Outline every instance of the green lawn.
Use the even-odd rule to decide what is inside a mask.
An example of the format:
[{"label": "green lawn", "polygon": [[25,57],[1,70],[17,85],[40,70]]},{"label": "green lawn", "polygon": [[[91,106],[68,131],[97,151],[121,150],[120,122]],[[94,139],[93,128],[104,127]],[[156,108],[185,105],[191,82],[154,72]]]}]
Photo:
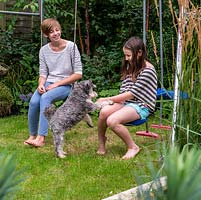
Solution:
[{"label": "green lawn", "polygon": [[[160,134],[159,140],[137,136],[134,134],[136,130],[145,130],[145,125],[134,127],[128,127],[136,142],[142,149],[140,153],[134,159],[126,161],[120,159],[126,151],[125,145],[116,135],[109,131],[107,135],[108,139],[107,147],[108,153],[104,156],[100,156],[96,154],[97,146],[97,117],[93,115],[94,128],[89,128],[84,122],[80,122],[76,127],[66,133],[66,138],[64,150],[68,152],[68,156],[64,159],[55,158],[52,136],[50,131],[47,138],[45,147],[39,148],[33,148],[29,146],[24,146],[23,141],[28,137],[27,116],[10,116],[12,117],[1,118],[0,123],[1,127],[0,132],[0,151],[13,155],[17,158],[18,168],[24,170],[23,176],[25,179],[20,185],[21,188],[12,199],[27,200],[77,200],[99,200],[136,186],[136,176],[142,176],[149,182],[151,178],[146,168],[148,161],[152,161],[158,165],[163,141],[168,142],[170,135],[170,131],[158,130],[151,130]],[[152,117],[149,123],[159,123],[159,119]]]}]

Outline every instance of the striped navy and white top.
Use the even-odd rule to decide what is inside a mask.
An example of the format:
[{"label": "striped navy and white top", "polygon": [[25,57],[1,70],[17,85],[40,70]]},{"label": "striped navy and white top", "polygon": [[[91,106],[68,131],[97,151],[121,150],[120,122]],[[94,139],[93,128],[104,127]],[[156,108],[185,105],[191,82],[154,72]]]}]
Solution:
[{"label": "striped navy and white top", "polygon": [[125,79],[125,80],[122,81],[122,84],[120,88],[120,93],[128,92],[128,91],[132,93],[134,98],[132,99],[126,100],[126,102],[135,103],[142,107],[146,107],[148,108],[150,113],[153,113],[155,110],[156,99],[157,81],[157,75],[155,69],[152,67],[146,67],[138,76],[135,82],[133,82],[131,75],[127,75]]}]

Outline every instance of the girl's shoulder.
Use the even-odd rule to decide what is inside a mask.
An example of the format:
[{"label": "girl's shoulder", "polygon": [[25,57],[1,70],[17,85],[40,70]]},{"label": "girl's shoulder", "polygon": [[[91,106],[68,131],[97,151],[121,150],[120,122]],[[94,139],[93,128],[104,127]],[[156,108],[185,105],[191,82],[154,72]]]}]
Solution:
[{"label": "girl's shoulder", "polygon": [[146,61],[146,67],[144,68],[148,68],[155,69],[154,67],[150,62]]},{"label": "girl's shoulder", "polygon": [[45,44],[40,48],[40,53],[49,52],[49,43]]},{"label": "girl's shoulder", "polygon": [[74,42],[70,41],[71,40],[66,40],[67,44],[68,47],[72,48],[74,46]]},{"label": "girl's shoulder", "polygon": [[153,75],[157,74],[155,67],[150,63],[148,62],[146,62],[146,66],[143,71],[142,73],[144,74],[148,74],[146,73],[151,74],[155,74]]},{"label": "girl's shoulder", "polygon": [[43,49],[48,48],[49,44],[50,43],[48,43],[44,44],[42,47],[41,45],[41,49]]}]

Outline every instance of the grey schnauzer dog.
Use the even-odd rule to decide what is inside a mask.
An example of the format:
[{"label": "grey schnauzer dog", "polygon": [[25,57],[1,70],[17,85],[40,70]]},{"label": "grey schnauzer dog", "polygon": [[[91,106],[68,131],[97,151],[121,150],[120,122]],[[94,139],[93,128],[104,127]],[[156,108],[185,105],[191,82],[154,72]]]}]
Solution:
[{"label": "grey schnauzer dog", "polygon": [[92,98],[96,97],[98,95],[92,90],[95,86],[92,82],[91,80],[85,80],[77,83],[75,83],[70,95],[69,96],[63,104],[62,104],[57,110],[53,104],[46,108],[44,113],[49,123],[50,128],[53,134],[53,138],[54,142],[55,150],[56,155],[61,158],[64,158],[66,154],[63,150],[64,142],[64,133],[75,125],[82,120],[86,121],[89,126],[93,126],[92,120],[88,114],[89,113],[98,109],[100,109],[100,105],[96,104],[92,102]]}]

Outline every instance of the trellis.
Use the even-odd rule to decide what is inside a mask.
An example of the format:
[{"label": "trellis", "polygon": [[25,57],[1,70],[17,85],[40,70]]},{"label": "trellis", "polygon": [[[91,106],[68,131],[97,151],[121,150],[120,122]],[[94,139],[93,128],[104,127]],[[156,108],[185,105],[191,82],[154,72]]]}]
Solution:
[{"label": "trellis", "polygon": [[[10,11],[0,10],[0,14],[11,15],[17,15],[32,16],[39,16],[40,18],[40,22],[42,22],[44,15],[43,0],[38,0],[39,10],[40,11],[35,13],[31,12],[22,12]],[[42,32],[41,33],[41,47],[44,42],[44,38]]]}]

